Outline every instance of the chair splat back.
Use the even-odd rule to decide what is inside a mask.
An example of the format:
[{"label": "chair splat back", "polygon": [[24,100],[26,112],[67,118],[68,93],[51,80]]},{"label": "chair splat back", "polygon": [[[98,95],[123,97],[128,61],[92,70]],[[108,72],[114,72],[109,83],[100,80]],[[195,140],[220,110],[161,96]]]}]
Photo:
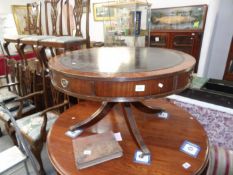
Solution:
[{"label": "chair splat back", "polygon": [[[44,1],[45,5],[45,9],[46,27],[46,34],[49,35],[55,35],[53,36],[63,35],[62,26],[62,16],[63,0],[46,0]],[[51,23],[48,22],[52,21],[51,22]],[[57,28],[58,27],[60,28]]]},{"label": "chair splat back", "polygon": [[74,21],[75,19],[75,36],[83,37],[82,30],[81,32],[82,27],[82,23],[81,22],[83,16],[83,12],[84,4],[86,7],[86,17],[85,21],[86,27],[85,25],[86,29],[86,34],[87,44],[87,48],[91,47],[90,46],[90,42],[89,27],[89,20],[90,4],[90,0],[86,0],[84,3],[84,0],[74,0],[74,4],[75,4],[73,11]]},{"label": "chair splat back", "polygon": [[39,2],[27,3],[27,21],[29,34],[33,34],[42,35],[42,29],[41,25],[42,27],[41,20],[41,5],[42,5],[40,1]]}]

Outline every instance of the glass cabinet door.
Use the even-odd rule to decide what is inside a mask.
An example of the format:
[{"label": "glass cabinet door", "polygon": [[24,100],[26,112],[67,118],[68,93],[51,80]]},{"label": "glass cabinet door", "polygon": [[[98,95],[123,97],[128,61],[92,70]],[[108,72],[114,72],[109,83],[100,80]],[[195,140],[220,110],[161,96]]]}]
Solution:
[{"label": "glass cabinet door", "polygon": [[169,38],[167,34],[154,34],[150,36],[150,46],[153,47],[161,47],[165,48],[168,47],[168,41],[169,43],[168,39],[169,41],[168,37]]},{"label": "glass cabinet door", "polygon": [[105,18],[103,19],[104,31],[104,38],[105,46],[121,46],[140,47],[144,47],[146,44],[146,36],[149,36],[149,24],[150,4],[143,2],[137,1],[139,2],[126,2],[122,1],[116,2],[118,1],[106,3],[102,5],[103,7],[107,9],[107,14],[111,14],[109,13],[115,14],[110,18]]},{"label": "glass cabinet door", "polygon": [[179,50],[192,55],[193,51],[194,41],[194,36],[190,35],[180,35],[178,34],[173,37],[172,48],[178,50]]}]

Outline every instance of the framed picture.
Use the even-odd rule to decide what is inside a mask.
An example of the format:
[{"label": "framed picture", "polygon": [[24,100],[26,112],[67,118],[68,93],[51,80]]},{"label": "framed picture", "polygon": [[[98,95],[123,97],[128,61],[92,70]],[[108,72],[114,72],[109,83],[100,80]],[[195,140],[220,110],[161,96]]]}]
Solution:
[{"label": "framed picture", "polygon": [[28,30],[27,26],[28,28],[27,21],[27,6],[25,5],[12,5],[12,11],[14,19],[16,25],[17,31],[19,35],[29,34]]},{"label": "framed picture", "polygon": [[100,21],[111,20],[115,18],[115,12],[114,8],[109,8],[107,7],[108,3],[110,3],[112,2],[108,2],[106,3],[93,3],[93,10],[94,20],[96,21]]},{"label": "framed picture", "polygon": [[151,9],[151,29],[154,30],[203,30],[204,28],[207,10],[207,5],[198,5],[196,6],[175,7],[173,8]]}]

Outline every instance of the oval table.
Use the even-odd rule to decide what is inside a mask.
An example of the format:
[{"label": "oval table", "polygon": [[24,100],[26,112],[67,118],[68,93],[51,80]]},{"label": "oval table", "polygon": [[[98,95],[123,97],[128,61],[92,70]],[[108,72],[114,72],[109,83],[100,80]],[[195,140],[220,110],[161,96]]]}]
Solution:
[{"label": "oval table", "polygon": [[[163,99],[145,101],[145,105],[149,105],[152,107],[159,107],[164,109],[170,113],[169,119],[164,119],[152,114],[145,114],[135,108],[132,108],[137,123],[146,144],[151,152],[151,165],[146,165],[135,163],[133,159],[135,151],[138,149],[132,137],[125,121],[124,115],[120,109],[121,105],[117,104],[101,121],[86,129],[79,137],[97,133],[101,133],[109,131],[120,132],[123,140],[119,142],[119,143],[123,150],[123,156],[85,169],[80,170],[76,167],[75,162],[72,143],[72,139],[65,135],[70,126],[82,121],[89,115],[90,115],[100,107],[102,103],[87,101],[81,102],[77,105],[69,109],[62,114],[60,116],[54,124],[49,133],[47,139],[47,145],[49,157],[53,165],[58,173],[63,175],[112,175],[116,174],[125,175],[180,175],[201,174],[207,165],[208,151],[208,138],[203,128],[196,119],[192,118],[192,116],[175,105],[170,103]],[[189,141],[200,146],[201,150],[196,159],[178,150],[185,140]],[[187,170],[182,165],[187,162],[191,165]]]},{"label": "oval table", "polygon": [[101,107],[89,117],[82,121],[70,127],[71,132],[77,129],[84,129],[89,127],[98,122],[106,116],[116,104],[120,102],[122,106],[123,112],[133,137],[142,151],[144,155],[150,155],[150,151],[147,147],[137,127],[131,108],[133,106],[145,113],[151,113],[155,114],[160,113],[165,113],[166,111],[160,108],[152,108],[143,104],[142,101],[146,99],[159,97],[178,92],[189,86],[192,72],[195,64],[195,59],[189,55],[179,51],[159,48],[151,48],[107,47],[102,47],[76,51],[62,55],[57,57],[51,58],[48,64],[50,69],[52,83],[55,88],[69,95],[91,100],[103,101]]}]

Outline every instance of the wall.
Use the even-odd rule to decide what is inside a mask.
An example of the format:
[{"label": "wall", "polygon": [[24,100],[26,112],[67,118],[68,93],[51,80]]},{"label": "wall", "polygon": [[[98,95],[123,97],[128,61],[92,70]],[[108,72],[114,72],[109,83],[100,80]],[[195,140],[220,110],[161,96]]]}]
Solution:
[{"label": "wall", "polygon": [[[11,9],[11,5],[24,5],[29,2],[33,2],[35,0],[16,0],[18,1],[12,0],[0,0],[0,42],[2,42],[5,34],[17,34],[17,32],[14,21]],[[13,45],[9,45],[9,48],[11,52],[15,52],[15,47]]]},{"label": "wall", "polygon": [[231,41],[233,34],[233,25],[232,21],[233,13],[233,1],[231,0],[219,0],[216,21],[213,32],[212,33],[212,38],[209,46],[208,53],[205,60],[206,60],[205,67],[202,69],[204,70],[203,75],[210,78],[222,79],[224,74],[225,69],[225,65],[227,60],[229,50]]},{"label": "wall", "polygon": [[35,0],[0,0],[0,14],[6,14],[11,13],[11,5],[24,5],[29,2],[33,2]]}]

